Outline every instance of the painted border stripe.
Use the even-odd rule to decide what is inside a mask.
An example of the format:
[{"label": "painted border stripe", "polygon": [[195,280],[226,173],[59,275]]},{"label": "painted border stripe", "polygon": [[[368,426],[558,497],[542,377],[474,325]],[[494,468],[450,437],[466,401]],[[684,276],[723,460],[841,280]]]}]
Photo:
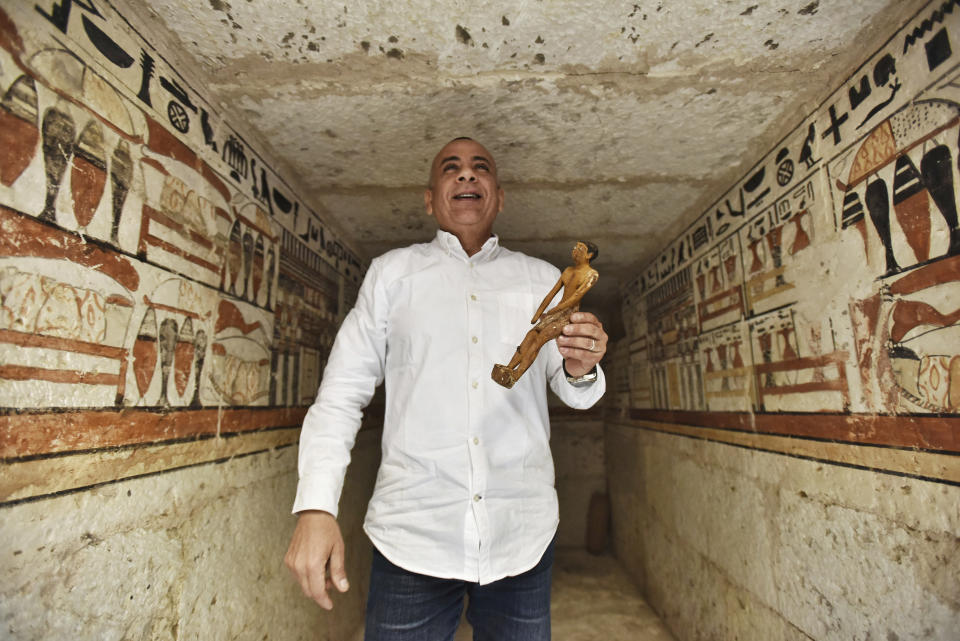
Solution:
[{"label": "painted border stripe", "polygon": [[145,409],[93,410],[73,409],[69,411],[34,413],[14,413],[0,416],[0,458],[7,460],[45,455],[151,443],[192,437],[245,432],[277,427],[300,427],[307,410],[306,406],[287,408],[267,408],[172,410]]},{"label": "painted border stripe", "polygon": [[217,461],[244,454],[289,445],[298,442],[299,428],[263,431],[223,438],[205,439],[186,442],[80,454],[15,462],[4,465],[0,480],[0,504],[28,499],[189,466]]},{"label": "painted border stripe", "polygon": [[117,386],[120,381],[119,376],[115,374],[85,372],[74,370],[54,370],[29,366],[11,365],[0,365],[0,379],[20,381],[39,380],[57,383]]},{"label": "painted border stripe", "polygon": [[99,344],[80,340],[38,334],[34,334],[5,329],[0,329],[0,342],[25,347],[37,347],[104,357],[115,359],[126,358],[127,352],[125,348]]},{"label": "painted border stripe", "polygon": [[622,422],[614,421],[610,424],[690,437],[763,451],[778,453],[856,467],[960,484],[960,458],[954,455],[884,447],[871,447],[844,443],[817,441],[772,435],[742,432],[669,423],[646,421]]},{"label": "painted border stripe", "polygon": [[770,434],[862,444],[912,448],[960,454],[960,415],[945,416],[933,415],[876,415],[854,414],[711,412],[631,408],[628,413],[629,419],[667,424],[679,424],[695,429],[718,429]]}]

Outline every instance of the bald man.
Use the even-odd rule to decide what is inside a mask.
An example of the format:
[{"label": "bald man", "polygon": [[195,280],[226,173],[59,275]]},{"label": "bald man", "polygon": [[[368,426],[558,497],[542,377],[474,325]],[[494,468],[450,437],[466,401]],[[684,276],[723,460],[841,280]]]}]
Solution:
[{"label": "bald man", "polygon": [[366,641],[452,640],[468,595],[467,617],[477,641],[537,641],[550,639],[550,582],[558,509],[549,439],[546,385],[571,408],[588,409],[602,397],[606,385],[599,364],[609,340],[599,320],[591,313],[575,312],[557,340],[546,344],[521,380],[509,391],[490,380],[490,366],[513,352],[541,298],[557,282],[560,272],[548,263],[501,247],[492,227],[505,202],[492,153],[471,138],[457,138],[443,147],[434,159],[424,196],[426,211],[438,221],[434,240],[387,252],[371,263],[354,306],[338,332],[317,397],[304,419],[299,452],[300,479],[293,511],[300,516],[285,559],[305,594],[327,610],[333,608],[332,587],[342,592],[350,587],[344,568],[344,544],[336,518],[344,476],[363,411],[379,382],[385,382],[385,409],[381,464],[363,527],[374,547],[365,629]]}]

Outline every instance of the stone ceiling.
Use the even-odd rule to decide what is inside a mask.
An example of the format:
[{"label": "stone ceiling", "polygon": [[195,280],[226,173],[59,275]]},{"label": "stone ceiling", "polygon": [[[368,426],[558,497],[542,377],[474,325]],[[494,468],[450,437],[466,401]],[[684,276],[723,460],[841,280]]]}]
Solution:
[{"label": "stone ceiling", "polygon": [[170,45],[173,58],[186,65],[234,121],[239,119],[296,180],[306,201],[342,231],[360,253],[372,258],[386,249],[432,238],[434,223],[423,211],[422,190],[432,155],[449,139],[465,134],[480,140],[497,156],[507,205],[495,227],[506,245],[564,266],[574,239],[587,238],[600,245],[600,282],[584,303],[599,309],[616,306],[618,284],[649,260],[844,80],[925,2],[918,0],[522,0],[518,2],[405,0],[354,3],[300,0],[127,0],[127,7]]}]

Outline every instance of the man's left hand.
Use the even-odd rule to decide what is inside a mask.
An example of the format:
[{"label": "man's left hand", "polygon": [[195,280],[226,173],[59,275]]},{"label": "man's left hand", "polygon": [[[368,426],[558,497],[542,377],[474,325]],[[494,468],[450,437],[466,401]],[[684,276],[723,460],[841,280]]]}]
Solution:
[{"label": "man's left hand", "polygon": [[606,351],[608,338],[599,319],[591,313],[585,312],[576,312],[570,316],[570,323],[564,326],[562,335],[557,338],[558,347],[564,358],[566,371],[573,377],[583,376],[599,363]]}]

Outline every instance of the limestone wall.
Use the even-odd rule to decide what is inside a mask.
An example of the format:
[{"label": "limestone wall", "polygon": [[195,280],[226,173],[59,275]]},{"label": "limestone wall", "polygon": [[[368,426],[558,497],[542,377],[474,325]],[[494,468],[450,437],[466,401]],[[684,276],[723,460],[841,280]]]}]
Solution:
[{"label": "limestone wall", "polygon": [[0,7],[0,502],[3,548],[0,564],[0,637],[16,639],[85,638],[340,638],[359,623],[368,554],[358,528],[376,465],[376,429],[364,432],[342,521],[351,538],[353,591],[333,619],[318,620],[319,609],[300,598],[281,561],[291,531],[298,426],[313,395],[338,323],[353,300],[363,270],[359,259],[299,196],[295,180],[276,170],[247,133],[234,126],[164,48],[107,2],[12,2]]},{"label": "limestone wall", "polygon": [[960,540],[960,232],[957,209],[960,112],[960,6],[952,0],[932,2],[886,42],[857,43],[870,58],[652,262],[624,289],[627,336],[613,356],[628,369],[613,390],[619,418],[608,426],[607,460],[613,501],[615,548],[680,639],[954,639],[960,626],[960,584],[955,579]]},{"label": "limestone wall", "polygon": [[557,545],[567,547],[582,547],[586,546],[589,510],[592,496],[597,493],[605,494],[607,490],[604,447],[604,425],[599,408],[584,412],[551,407],[551,449],[553,454],[560,515],[560,522],[557,534]]}]

